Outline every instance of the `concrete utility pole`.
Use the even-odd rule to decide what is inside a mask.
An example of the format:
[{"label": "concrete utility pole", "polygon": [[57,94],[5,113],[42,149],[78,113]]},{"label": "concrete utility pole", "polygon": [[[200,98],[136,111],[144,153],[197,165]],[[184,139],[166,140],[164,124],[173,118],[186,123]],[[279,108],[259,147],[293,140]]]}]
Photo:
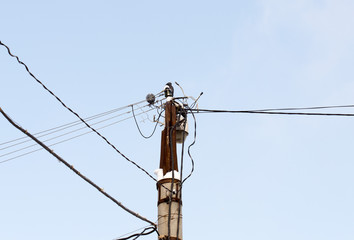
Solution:
[{"label": "concrete utility pole", "polygon": [[159,240],[182,240],[182,212],[180,208],[182,204],[180,186],[181,181],[179,171],[178,173],[176,146],[176,133],[177,111],[176,104],[173,100],[173,89],[170,84],[170,90],[166,84],[165,91],[165,96],[168,98],[165,106],[165,128],[162,132],[161,145],[160,168],[156,172],[158,179],[157,187],[158,191],[158,231],[160,235]]}]

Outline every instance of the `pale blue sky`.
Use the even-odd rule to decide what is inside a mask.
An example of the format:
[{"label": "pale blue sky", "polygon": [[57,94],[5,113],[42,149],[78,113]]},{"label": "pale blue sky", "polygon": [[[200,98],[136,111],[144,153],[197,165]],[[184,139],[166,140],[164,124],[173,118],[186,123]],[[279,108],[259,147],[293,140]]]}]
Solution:
[{"label": "pale blue sky", "polygon": [[[99,113],[144,99],[147,93],[160,91],[166,82],[178,81],[189,95],[197,96],[203,90],[199,107],[234,110],[348,104],[354,104],[354,2],[349,0],[307,1],[260,1],[62,1],[2,1],[0,12],[0,39],[31,68],[32,72],[72,108],[84,117]],[[197,118],[197,141],[192,150],[196,166],[194,175],[186,182],[183,195],[184,239],[296,240],[331,239],[352,240],[354,236],[354,156],[353,152],[354,118],[324,117],[199,114]],[[23,239],[112,239],[147,225],[123,211],[67,169],[49,154],[42,151],[0,164],[0,239],[12,240]],[[116,153],[97,136],[88,135],[53,147],[55,151],[128,207],[155,221],[157,217],[157,193],[155,183]],[[5,49],[0,47],[1,107],[17,122],[32,133],[77,120],[37,84],[15,60],[9,57]],[[124,153],[152,173],[158,167],[160,150],[160,127],[151,139],[145,140],[139,134],[132,119],[101,131]],[[0,143],[23,135],[0,117]],[[143,131],[147,133],[153,128],[153,123],[141,122]],[[143,239],[157,239],[155,234]],[[190,169],[189,161],[186,157],[186,169]]]}]

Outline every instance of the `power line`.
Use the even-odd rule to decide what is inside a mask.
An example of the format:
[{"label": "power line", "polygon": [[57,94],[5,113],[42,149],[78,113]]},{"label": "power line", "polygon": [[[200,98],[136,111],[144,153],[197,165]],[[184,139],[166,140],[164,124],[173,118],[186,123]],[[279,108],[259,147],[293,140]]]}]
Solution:
[{"label": "power line", "polygon": [[[134,234],[128,237],[120,238],[115,240],[126,240],[130,239],[134,237],[134,239],[132,240],[134,240],[140,237],[141,236],[152,234],[152,233],[157,232],[158,235],[158,233],[156,227],[149,227],[145,228],[141,233]],[[150,230],[152,231],[147,232],[145,231]]]},{"label": "power line", "polygon": [[[55,132],[69,128],[83,123],[79,120],[76,121],[68,123],[55,127],[45,130],[35,133],[32,135],[36,136],[40,134],[46,133],[45,135],[37,136],[40,137],[45,136]],[[103,117],[110,114],[120,111],[131,106],[132,105],[136,105],[141,103],[145,101],[146,100],[128,105],[123,107],[117,108],[101,113],[85,118],[83,119],[86,121],[91,121],[98,118]],[[1,143],[0,142],[0,146],[3,145],[18,141],[24,139],[29,138],[26,136],[18,138],[12,140]],[[142,107],[149,106],[147,105],[146,105]]]},{"label": "power line", "polygon": [[[39,138],[53,134],[64,130],[75,126],[83,123],[80,122],[73,125],[62,128],[37,136],[35,137]],[[131,113],[131,111],[129,111],[101,120],[97,122],[92,123],[91,126],[99,124],[113,119],[124,115],[127,114]],[[86,125],[85,127],[81,127],[57,136],[51,138],[44,141],[42,142],[45,142],[64,136],[81,130],[86,128]],[[11,145],[1,148],[0,147],[0,151],[5,150],[12,147],[20,145],[27,142],[31,141],[31,139],[28,139]],[[144,112],[137,114],[140,115],[152,110],[153,109],[146,111],[141,110]],[[30,145],[30,146],[22,148],[23,150],[34,145]],[[2,156],[2,155],[0,156],[1,158]]]},{"label": "power line", "polygon": [[[84,129],[86,129],[86,127],[81,127],[76,129],[54,137],[48,139],[42,142],[45,142],[61,137],[78,131]],[[53,134],[71,127],[76,126],[74,125],[63,128],[35,137],[39,138]],[[103,122],[110,120],[117,117],[118,117],[131,112],[127,112],[122,114],[121,114],[111,117],[107,119],[102,120],[98,122],[96,122],[90,125],[96,125]],[[20,145],[27,142],[31,141],[31,139],[29,139],[24,141],[5,147],[0,149],[0,150],[4,150],[12,147]]]},{"label": "power line", "polygon": [[[147,225],[147,226],[142,227],[129,232],[122,235],[117,238],[118,239],[120,239],[124,237],[132,234],[140,230],[148,228],[151,225]],[[155,224],[157,223],[159,219],[163,217],[164,216],[160,216],[155,222]],[[176,211],[171,214],[175,215],[178,211],[177,209]],[[164,223],[165,223],[169,220],[164,221],[166,222],[161,222]],[[158,233],[160,232],[156,231],[158,235],[160,234]]]},{"label": "power line", "polygon": [[[181,115],[185,114],[185,118],[184,119],[185,123],[183,125],[182,134],[182,138],[181,157],[181,165],[180,170],[181,168],[180,175],[180,180],[184,179],[183,178],[183,174],[184,156],[185,138],[185,132],[187,124],[187,114],[184,108],[182,108],[182,112],[184,113],[178,113]],[[180,222],[181,210],[182,201],[179,201],[178,205],[179,203],[177,218],[177,229],[176,238],[179,239]],[[181,200],[182,198],[182,187],[183,183],[184,182],[180,181],[179,196]],[[178,191],[177,194],[178,196]]]},{"label": "power line", "polygon": [[[49,147],[57,145],[68,141],[85,135],[86,135],[93,132],[92,131],[89,131],[82,133],[69,138],[63,140],[52,144],[48,145]],[[3,163],[13,160],[26,155],[42,150],[44,148],[41,148],[31,151],[25,153],[2,161],[0,161],[0,164]],[[116,124],[129,119],[133,118],[133,116],[132,116],[116,121],[107,125],[97,128],[99,130]],[[148,112],[154,110],[152,109],[149,110],[145,112]],[[145,114],[143,112],[138,114],[137,115]],[[19,151],[14,151],[13,153],[20,151],[22,150],[17,150]],[[44,142],[48,141],[46,140],[47,141],[42,141]],[[70,133],[72,133],[71,131]],[[32,144],[31,146],[33,146]]]},{"label": "power line", "polygon": [[156,130],[157,126],[159,122],[159,120],[163,111],[160,112],[158,118],[157,118],[155,126],[151,134],[147,136],[144,135],[141,130],[138,124],[134,110],[134,106],[131,106],[133,116],[138,130],[141,136],[145,138],[146,139],[151,138],[154,134]]},{"label": "power line", "polygon": [[[175,178],[174,174],[175,172],[174,162],[173,155],[174,157],[173,151],[174,153],[173,146],[173,137],[172,135],[174,130],[177,126],[179,123],[180,122],[176,122],[172,128],[170,129],[169,136],[169,144],[171,153],[170,154],[170,162],[172,174],[171,188],[170,186],[171,191],[170,192],[168,204],[169,204],[168,209],[168,233],[167,240],[170,240],[171,236],[171,219],[172,201],[172,197],[174,193],[173,190]],[[181,201],[180,199],[179,202]],[[180,205],[179,206],[180,208]]]},{"label": "power line", "polygon": [[47,151],[61,162],[67,167],[73,171],[73,172],[84,180],[99,191],[101,193],[108,198],[118,205],[120,207],[132,215],[146,222],[147,222],[153,226],[157,225],[153,222],[143,217],[137,213],[129,209],[110,195],[107,193],[100,187],[88,178],[82,174],[75,168],[70,164],[67,162],[47,146],[35,137],[29,133],[29,132],[18,125],[0,108],[0,111],[5,118],[9,121],[9,123],[32,139]]},{"label": "power line", "polygon": [[195,144],[196,140],[197,132],[196,133],[197,129],[197,122],[194,114],[192,110],[191,112],[192,109],[188,109],[191,113],[193,117],[194,121],[194,137],[193,141],[188,147],[188,148],[187,152],[191,160],[192,168],[190,173],[182,182],[182,184],[189,178],[191,177],[194,171],[194,161],[192,156],[190,152],[191,147]]},{"label": "power line", "polygon": [[302,110],[310,110],[327,109],[344,108],[353,108],[354,106],[354,105],[334,105],[332,106],[324,106],[306,107],[302,107],[284,108],[271,108],[267,109],[249,110],[252,111],[285,111]]},{"label": "power line", "polygon": [[205,109],[192,109],[189,111],[193,111],[195,113],[238,113],[257,114],[261,114],[280,115],[298,115],[317,116],[333,116],[350,117],[354,117],[354,114],[344,113],[319,113],[299,112],[282,112],[262,111],[242,110],[225,110]]},{"label": "power line", "polygon": [[69,107],[57,96],[49,89],[38,79],[34,76],[34,75],[29,69],[26,64],[21,61],[20,60],[18,56],[12,54],[8,46],[3,43],[0,40],[0,45],[4,46],[7,50],[9,55],[17,59],[18,63],[24,66],[26,70],[32,78],[36,80],[41,86],[60,102],[63,107],[64,107],[78,118],[89,128],[99,136],[109,145],[119,154],[129,162],[136,166],[138,168],[146,174],[152,179],[155,181],[157,181],[154,177],[141,167],[135,162],[131,160],[117,149],[110,141],[87,123],[84,119],[79,116],[79,114],[74,111]]},{"label": "power line", "polygon": [[[67,135],[81,130],[84,129],[86,129],[86,127],[81,127],[70,131],[56,136],[45,140],[42,142],[47,142]],[[123,113],[97,122],[90,124],[92,125],[96,125],[100,123],[108,121],[115,118],[119,117],[128,113],[130,113],[130,111]],[[5,150],[12,147],[31,141],[31,139],[28,139],[28,140],[2,148],[0,150]],[[56,131],[39,136],[37,138],[43,137],[60,131],[62,130],[56,130]],[[22,149],[16,150],[18,151],[29,148],[29,147],[36,146],[36,144],[32,145],[30,145],[26,147],[20,148]],[[6,154],[7,155],[14,152],[11,152]],[[0,157],[4,156],[5,155],[0,155]],[[66,129],[61,129],[64,130]],[[13,151],[15,152],[17,151]]]}]

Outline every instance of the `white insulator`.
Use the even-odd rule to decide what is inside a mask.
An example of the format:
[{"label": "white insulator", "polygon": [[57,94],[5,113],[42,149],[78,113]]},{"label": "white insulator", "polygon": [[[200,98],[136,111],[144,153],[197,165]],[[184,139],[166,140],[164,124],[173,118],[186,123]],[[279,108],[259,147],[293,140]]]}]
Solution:
[{"label": "white insulator", "polygon": [[180,114],[178,121],[180,123],[176,128],[176,142],[179,143],[183,143],[188,135],[189,134],[188,129],[188,124],[186,120],[184,120],[185,118],[181,115]]}]

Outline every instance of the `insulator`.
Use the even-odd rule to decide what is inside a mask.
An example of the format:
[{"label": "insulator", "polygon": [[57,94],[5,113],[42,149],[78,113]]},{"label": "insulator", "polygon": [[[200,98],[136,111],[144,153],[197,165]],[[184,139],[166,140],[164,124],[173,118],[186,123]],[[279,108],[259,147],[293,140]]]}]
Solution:
[{"label": "insulator", "polygon": [[182,115],[178,115],[177,122],[179,122],[179,123],[176,127],[176,142],[179,143],[183,143],[188,135],[188,127],[187,118],[185,117],[181,114]]},{"label": "insulator", "polygon": [[151,105],[155,103],[155,95],[150,93],[150,95],[149,93],[146,97],[146,101]]}]

